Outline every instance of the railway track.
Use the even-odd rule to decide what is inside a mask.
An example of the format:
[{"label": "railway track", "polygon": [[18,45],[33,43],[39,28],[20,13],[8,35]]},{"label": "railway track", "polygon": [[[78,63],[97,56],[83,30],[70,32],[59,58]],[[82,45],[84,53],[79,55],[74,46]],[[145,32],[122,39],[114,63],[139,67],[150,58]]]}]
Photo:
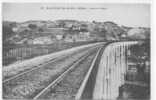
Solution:
[{"label": "railway track", "polygon": [[96,77],[99,65],[100,60],[105,47],[105,46],[101,48],[97,53],[93,61],[92,62],[90,67],[82,83],[81,84],[81,85],[75,97],[76,100],[91,100],[93,97],[93,92],[95,84]]},{"label": "railway track", "polygon": [[[46,65],[50,64],[59,60],[63,59],[67,57],[67,55],[63,55],[58,57],[57,57],[50,60],[44,63],[37,66],[35,66],[33,67],[20,72],[20,73],[17,74],[12,76],[5,76],[3,79],[3,83],[5,83],[17,78],[23,75],[31,72],[45,66]],[[77,52],[73,53],[74,54]],[[82,50],[81,49],[81,51],[82,51]],[[72,55],[72,54],[71,53],[71,55]]]},{"label": "railway track", "polygon": [[46,63],[42,64],[38,66],[34,66],[33,68],[27,70],[20,73],[8,78],[4,78],[3,83],[9,82],[10,81],[23,75],[31,72],[38,69],[39,68],[44,66],[48,64],[56,61],[60,59],[59,58],[55,58],[50,60]]},{"label": "railway track", "polygon": [[96,59],[98,54],[101,49],[101,47],[97,52],[96,54],[95,51],[90,54],[89,54],[85,56],[74,64],[73,65],[71,68],[71,69],[68,70],[59,77],[54,81],[50,84],[42,91],[37,95],[35,95],[37,96],[33,98],[36,100],[37,99],[51,99],[60,100],[62,99],[67,100],[71,99],[72,100],[74,99],[77,92],[84,78],[84,77],[88,70],[90,66],[93,66],[90,64],[93,60],[93,64],[94,62],[93,58]]},{"label": "railway track", "polygon": [[[39,86],[35,87],[35,86],[32,85],[32,86],[27,85],[29,86],[24,85],[24,87],[20,87],[23,89],[24,88],[30,87],[30,88],[29,90],[28,88],[28,91],[26,89],[21,92],[22,91],[18,91],[18,89],[19,88],[18,85],[25,84],[30,84],[27,82],[31,81],[32,77],[29,76],[35,73],[36,69],[37,69],[41,68],[41,69],[41,70],[39,71],[36,71],[42,74],[41,72],[39,72],[44,69],[42,69],[43,68],[46,68],[42,66],[40,67],[35,68],[19,74],[12,77],[8,79],[3,81],[3,89],[4,93],[2,94],[7,93],[5,94],[9,93],[7,94],[11,93],[9,91],[15,91],[15,94],[19,94],[21,95],[14,96],[11,94],[8,97],[6,96],[3,97],[8,99],[15,98],[23,98],[32,99],[30,98],[36,99],[38,98],[43,94],[51,87],[55,87],[55,85],[61,81],[65,75],[69,72],[78,64],[87,57],[90,53],[91,52],[87,52],[87,56],[85,53],[85,55],[80,57],[81,58],[77,60],[72,63],[69,68],[64,69],[62,69],[67,71],[65,71],[61,74],[59,75],[55,75],[55,77],[52,77],[56,79],[52,81],[52,84],[50,81],[46,81],[42,83],[43,82],[39,82],[39,84],[43,84],[45,85],[43,86]],[[40,87],[40,88],[36,90],[32,89],[33,87],[37,88],[37,87]],[[43,73],[46,74],[47,76],[46,71],[48,72],[50,70],[48,70],[44,70],[45,72]],[[28,95],[30,94],[28,92],[32,92],[32,95]],[[54,62],[57,60],[55,59],[53,60],[51,61]],[[16,87],[16,85],[18,88],[13,88],[15,87],[14,86]],[[22,77],[20,76],[26,76],[24,77],[20,78]],[[23,80],[27,80],[23,82],[22,82]],[[50,69],[52,68],[48,68],[46,69]],[[32,83],[33,84],[35,81],[32,82]],[[50,63],[46,64],[48,63],[45,64],[47,65]],[[45,82],[47,84],[44,84]],[[44,87],[47,86],[46,88]],[[67,58],[66,56],[65,58]],[[28,73],[29,75],[27,75]],[[38,73],[37,75],[39,75]],[[30,73],[31,71],[31,74]]]},{"label": "railway track", "polygon": [[[103,63],[102,65],[100,64],[101,58],[102,57],[104,51],[104,55],[108,54],[110,53],[105,53],[104,50],[109,43],[108,44],[104,44],[87,50],[80,54],[80,52],[74,53],[73,52],[73,56],[69,55],[68,56],[60,57],[63,59],[52,59],[50,64],[49,62],[43,66],[45,67],[35,68],[40,70],[38,70],[32,69],[16,76],[14,76],[7,81],[3,83],[4,87],[3,88],[5,92],[3,92],[3,94],[5,93],[6,94],[5,98],[10,99],[32,99],[36,100],[39,99],[66,100],[74,100],[72,99],[81,100],[90,100],[96,98],[94,97],[99,97],[98,95],[94,95],[98,93],[99,89],[107,89],[108,94],[109,93],[111,92],[108,92],[108,86],[106,87],[105,88],[103,82],[107,82],[109,86],[109,84],[107,81],[103,80],[103,76],[98,76],[99,70],[102,70],[99,68],[103,68]],[[138,86],[146,87],[148,85],[135,82],[131,82],[125,81],[126,84],[130,84]],[[100,85],[96,83],[99,78],[100,77],[102,82],[99,83],[101,83],[100,88],[96,89],[96,87]],[[103,90],[101,94],[101,99],[103,95],[102,93],[107,93],[104,91]],[[109,63],[109,64],[107,63],[108,67],[112,64]],[[114,59],[110,58],[109,61],[111,61]],[[11,96],[15,94],[18,96]],[[109,49],[105,49],[109,51],[111,50]],[[68,61],[72,61],[69,64]],[[8,92],[10,91],[16,91],[14,92]],[[113,74],[113,75],[117,76],[118,74],[117,75]],[[102,73],[104,72],[100,72],[100,74]],[[112,89],[114,90],[114,86]],[[111,51],[110,54],[112,54]],[[117,93],[116,90],[115,93]],[[104,62],[109,62],[108,61]],[[23,76],[25,77],[20,77]],[[23,87],[18,87],[21,86]]]}]

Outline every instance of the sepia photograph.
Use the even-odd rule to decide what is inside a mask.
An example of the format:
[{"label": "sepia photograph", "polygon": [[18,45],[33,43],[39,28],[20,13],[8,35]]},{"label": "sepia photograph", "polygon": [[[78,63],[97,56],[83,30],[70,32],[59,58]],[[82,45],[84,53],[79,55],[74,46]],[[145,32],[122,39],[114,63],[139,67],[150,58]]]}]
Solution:
[{"label": "sepia photograph", "polygon": [[50,3],[38,2],[34,3],[4,2],[2,4],[2,81],[2,98],[5,100],[151,100],[151,43],[151,7],[150,3]]}]

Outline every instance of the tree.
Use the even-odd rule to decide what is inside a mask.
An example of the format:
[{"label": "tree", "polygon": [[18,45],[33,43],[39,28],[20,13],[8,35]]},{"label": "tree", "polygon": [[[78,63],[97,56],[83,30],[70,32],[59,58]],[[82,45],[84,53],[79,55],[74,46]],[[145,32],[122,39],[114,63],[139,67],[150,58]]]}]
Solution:
[{"label": "tree", "polygon": [[9,25],[3,25],[3,30],[2,28],[3,36],[3,43],[4,41],[5,40],[13,35],[15,33],[12,31],[12,27]]},{"label": "tree", "polygon": [[[2,33],[3,37],[3,54],[2,52],[3,56],[3,59],[5,55],[12,47],[13,49],[14,45],[11,41],[5,41],[15,34],[12,30],[12,29],[11,25],[4,25],[3,23],[2,27],[2,31],[3,35]],[[3,60],[3,62],[4,62],[4,61]]]},{"label": "tree", "polygon": [[11,24],[10,22],[10,27],[16,27],[17,25],[17,23],[16,22],[12,22]]},{"label": "tree", "polygon": [[35,24],[29,24],[28,27],[33,30],[34,29],[38,28],[37,27],[37,25]]},{"label": "tree", "polygon": [[38,29],[39,32],[42,32],[45,31],[41,28]]}]

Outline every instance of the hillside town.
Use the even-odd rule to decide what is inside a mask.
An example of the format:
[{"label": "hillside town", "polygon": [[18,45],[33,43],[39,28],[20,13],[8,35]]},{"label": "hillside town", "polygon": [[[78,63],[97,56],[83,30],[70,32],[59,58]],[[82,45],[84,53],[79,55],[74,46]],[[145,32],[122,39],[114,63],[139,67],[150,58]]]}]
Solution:
[{"label": "hillside town", "polygon": [[[149,38],[150,28],[136,27],[132,27],[120,26],[113,22],[94,22],[96,21],[90,22],[81,21],[71,20],[66,20],[46,21],[40,21],[34,20],[36,21],[31,20],[33,21],[28,21],[20,23],[14,22],[3,21],[3,31],[4,33],[3,38],[6,39],[3,43],[8,42],[12,44],[26,44],[30,45],[37,44],[51,44],[60,41],[67,42],[71,42],[90,41],[95,41],[100,40],[104,41],[109,40],[115,40],[128,39],[147,39]],[[7,36],[7,40],[6,38]]]},{"label": "hillside town", "polygon": [[6,65],[12,63],[16,61],[20,61],[34,57],[47,54],[72,47],[77,46],[84,44],[92,43],[100,41],[105,41],[105,42],[109,41],[130,40],[149,40],[150,34],[150,28],[140,27],[132,27],[122,26],[110,21],[104,22],[94,22],[96,21],[88,22],[86,21],[68,20],[43,21],[37,20],[29,20],[31,21],[27,21],[19,23],[17,22],[3,21],[3,51],[5,51],[3,54],[3,65]]}]

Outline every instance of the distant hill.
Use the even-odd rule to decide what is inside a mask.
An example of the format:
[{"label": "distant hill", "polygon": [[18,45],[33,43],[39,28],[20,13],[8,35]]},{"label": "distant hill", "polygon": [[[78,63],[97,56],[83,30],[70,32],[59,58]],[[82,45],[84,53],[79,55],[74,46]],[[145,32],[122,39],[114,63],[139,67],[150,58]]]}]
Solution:
[{"label": "distant hill", "polygon": [[90,38],[92,38],[92,40],[112,40],[131,39],[149,39],[150,37],[150,28],[139,27],[135,27],[119,26],[119,25],[115,23],[110,21],[104,22],[96,22],[94,21],[92,22],[72,20],[58,20],[54,21],[34,20],[30,20],[25,22],[19,23],[15,22],[3,21],[3,43],[15,44],[25,40],[27,41],[32,40],[39,37],[50,37],[54,38],[58,36],[55,35],[63,35],[63,39],[67,35],[69,34],[71,38],[74,37],[78,36],[79,33],[85,32],[89,32],[90,34]]},{"label": "distant hill", "polygon": [[150,39],[150,29],[148,28],[134,28],[130,29],[127,33],[127,37],[129,37],[131,39]]}]

